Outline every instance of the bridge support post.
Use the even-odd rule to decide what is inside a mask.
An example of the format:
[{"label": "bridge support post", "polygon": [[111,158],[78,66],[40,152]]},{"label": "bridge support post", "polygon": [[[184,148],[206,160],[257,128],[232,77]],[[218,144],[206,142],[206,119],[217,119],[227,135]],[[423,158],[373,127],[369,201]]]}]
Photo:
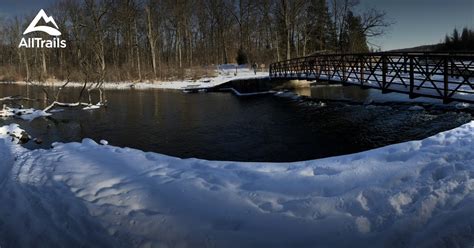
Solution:
[{"label": "bridge support post", "polygon": [[403,55],[404,59],[404,64],[403,62],[404,72],[405,74],[408,73],[407,66],[408,62],[407,64],[408,60],[408,58],[406,54]]},{"label": "bridge support post", "polygon": [[341,55],[342,72],[342,82],[345,83],[346,83],[346,69],[345,56],[343,55]]},{"label": "bridge support post", "polygon": [[444,67],[443,72],[444,78],[443,83],[444,81],[443,96],[443,103],[447,104],[448,103],[450,102],[449,97],[449,88],[448,90],[449,82],[449,66],[448,57],[445,57],[444,60]]},{"label": "bridge support post", "polygon": [[409,76],[410,80],[409,95],[410,99],[411,99],[415,98],[414,91],[414,60],[413,62],[414,58],[413,57],[409,57]]},{"label": "bridge support post", "polygon": [[365,60],[364,56],[361,56],[359,57],[360,61],[360,83],[362,87],[364,84],[364,67],[365,63],[364,58]]},{"label": "bridge support post", "polygon": [[455,65],[453,61],[451,61],[451,77],[454,77],[454,73]]},{"label": "bridge support post", "polygon": [[386,55],[382,55],[381,57],[382,63],[382,91],[383,93],[386,89],[387,81],[387,59]]}]

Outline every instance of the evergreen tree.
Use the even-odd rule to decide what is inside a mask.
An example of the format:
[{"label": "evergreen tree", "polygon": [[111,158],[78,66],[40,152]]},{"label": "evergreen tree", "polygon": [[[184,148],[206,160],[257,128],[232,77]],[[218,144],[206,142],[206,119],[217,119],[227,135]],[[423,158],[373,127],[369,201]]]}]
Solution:
[{"label": "evergreen tree", "polygon": [[447,35],[445,37],[445,43],[446,45],[450,45],[451,41],[450,37]]},{"label": "evergreen tree", "polygon": [[464,27],[461,34],[461,45],[462,49],[467,49],[469,45],[469,31],[467,27]]},{"label": "evergreen tree", "polygon": [[456,27],[453,32],[452,38],[452,42],[453,42],[455,46],[458,45],[458,44],[460,40],[459,33]]},{"label": "evergreen tree", "polygon": [[247,64],[248,62],[248,57],[246,52],[241,48],[240,48],[237,55],[236,60],[239,66],[240,65]]},{"label": "evergreen tree", "polygon": [[450,36],[446,35],[445,38],[444,43],[440,44],[437,48],[436,51],[441,52],[445,52],[464,51],[466,52],[474,50],[474,30],[471,30],[466,27],[462,30],[461,36],[456,28],[453,31],[452,36]]},{"label": "evergreen tree", "polygon": [[355,15],[349,11],[347,21],[347,31],[343,35],[343,47],[345,47],[347,52],[368,52],[369,50],[366,37],[364,33],[360,17]]},{"label": "evergreen tree", "polygon": [[310,3],[308,13],[314,21],[309,24],[311,25],[310,32],[310,41],[312,44],[312,50],[315,51],[331,50],[332,48],[330,44],[331,38],[331,33],[332,25],[330,16],[326,1],[327,0],[311,0]]}]

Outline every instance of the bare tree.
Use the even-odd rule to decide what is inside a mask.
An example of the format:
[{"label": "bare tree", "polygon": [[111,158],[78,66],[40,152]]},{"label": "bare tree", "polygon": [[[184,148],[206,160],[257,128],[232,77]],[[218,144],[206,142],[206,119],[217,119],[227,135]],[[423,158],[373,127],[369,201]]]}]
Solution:
[{"label": "bare tree", "polygon": [[156,12],[155,13],[156,6],[153,1],[149,1],[147,5],[145,6],[145,10],[147,22],[147,36],[150,48],[151,60],[153,70],[153,74],[155,78],[157,74],[156,53],[156,48],[158,36],[158,34],[155,29],[154,15]]},{"label": "bare tree", "polygon": [[362,17],[362,23],[363,31],[366,37],[370,38],[384,35],[388,28],[394,23],[387,20],[387,15],[385,11],[381,11],[373,8],[370,8],[362,14],[361,19]]},{"label": "bare tree", "polygon": [[[346,40],[350,38],[349,21],[357,27],[360,20],[364,37],[368,39],[385,34],[390,23],[385,12],[373,8],[358,12],[354,10],[359,0],[141,0],[56,0],[46,11],[52,13],[62,33],[61,38],[67,40],[67,49],[30,49],[18,48],[18,44],[27,20],[32,19],[34,14],[25,18],[5,18],[2,22],[2,35],[0,39],[0,69],[6,72],[0,80],[46,81],[50,78],[75,81],[83,83],[83,92],[77,99],[81,99],[92,91],[99,91],[101,102],[105,101],[102,86],[106,80],[115,81],[168,79],[172,77],[185,77],[186,68],[236,62],[237,53],[242,49],[252,62],[270,63],[276,60],[287,59],[297,56],[304,56],[318,50],[347,51],[350,43]],[[352,34],[364,43],[363,36]]]}]

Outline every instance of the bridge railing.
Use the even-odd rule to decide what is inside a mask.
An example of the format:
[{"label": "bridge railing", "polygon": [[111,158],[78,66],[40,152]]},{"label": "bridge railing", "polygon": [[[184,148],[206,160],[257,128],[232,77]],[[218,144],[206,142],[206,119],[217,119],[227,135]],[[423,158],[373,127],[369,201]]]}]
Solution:
[{"label": "bridge railing", "polygon": [[445,102],[455,101],[474,102],[474,54],[464,53],[455,54],[427,53],[368,53],[364,54],[327,54],[310,56],[277,62],[270,65],[270,78],[321,80],[378,89],[384,92],[396,92],[408,94],[413,98],[422,96],[441,99]]}]

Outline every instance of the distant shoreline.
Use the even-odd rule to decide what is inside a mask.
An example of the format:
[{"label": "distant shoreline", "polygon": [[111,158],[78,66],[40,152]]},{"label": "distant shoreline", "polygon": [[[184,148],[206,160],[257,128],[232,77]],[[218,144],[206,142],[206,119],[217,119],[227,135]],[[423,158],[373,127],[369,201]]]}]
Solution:
[{"label": "distant shoreline", "polygon": [[[215,77],[203,78],[196,80],[186,79],[188,80],[174,81],[153,81],[131,82],[127,81],[119,82],[104,82],[102,86],[103,89],[116,89],[120,90],[135,89],[143,90],[152,89],[177,90],[183,90],[189,87],[210,88],[214,87],[233,80],[252,79],[269,77],[267,72],[260,72],[255,75],[247,73],[235,76],[233,75],[225,76],[227,75],[222,75]],[[64,85],[65,81],[53,81],[40,82],[34,81],[30,82],[22,81],[0,81],[0,85],[22,85],[54,87],[60,87]],[[72,87],[79,88],[84,86],[84,82],[69,82],[67,87]],[[96,83],[89,82],[86,87],[93,87]]]},{"label": "distant shoreline", "polygon": [[[102,86],[104,90],[105,89],[120,89],[124,90],[129,89],[163,89],[180,90],[178,83],[181,81],[150,81],[134,82],[129,82],[125,81],[123,82],[104,82]],[[20,81],[11,81],[7,82],[0,82],[0,85],[15,85],[45,87],[59,87],[63,86],[65,82],[61,81],[32,82]],[[84,82],[69,82],[67,87],[75,88],[79,88],[84,86]],[[199,83],[199,81],[188,80],[184,80],[181,82],[185,82],[191,84],[195,83]],[[96,83],[88,83],[86,87],[93,87]]]}]

